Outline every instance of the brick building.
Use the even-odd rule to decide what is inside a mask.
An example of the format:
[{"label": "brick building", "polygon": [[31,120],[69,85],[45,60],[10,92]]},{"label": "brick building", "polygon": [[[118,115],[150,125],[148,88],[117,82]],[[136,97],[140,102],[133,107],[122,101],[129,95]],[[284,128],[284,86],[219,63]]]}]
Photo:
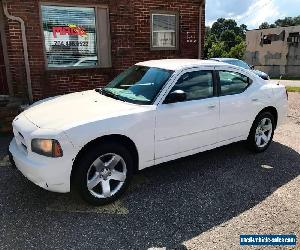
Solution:
[{"label": "brick building", "polygon": [[106,84],[119,72],[137,62],[151,59],[170,58],[200,58],[204,42],[205,22],[205,0],[92,0],[88,1],[72,0],[50,0],[46,1],[30,0],[0,0],[0,27],[1,35],[0,58],[0,95],[6,94],[36,100],[49,96],[94,88]]}]

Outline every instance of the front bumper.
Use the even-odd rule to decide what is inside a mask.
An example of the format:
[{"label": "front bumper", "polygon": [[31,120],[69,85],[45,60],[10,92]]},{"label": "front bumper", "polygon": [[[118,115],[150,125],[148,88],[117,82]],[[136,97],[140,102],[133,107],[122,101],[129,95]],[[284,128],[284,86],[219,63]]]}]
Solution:
[{"label": "front bumper", "polygon": [[22,174],[35,184],[45,189],[50,191],[62,193],[66,193],[70,191],[70,171],[69,166],[72,166],[72,162],[69,162],[60,158],[55,159],[43,157],[46,160],[40,160],[40,161],[28,158],[26,154],[18,148],[15,138],[10,142],[9,150],[13,161]]}]

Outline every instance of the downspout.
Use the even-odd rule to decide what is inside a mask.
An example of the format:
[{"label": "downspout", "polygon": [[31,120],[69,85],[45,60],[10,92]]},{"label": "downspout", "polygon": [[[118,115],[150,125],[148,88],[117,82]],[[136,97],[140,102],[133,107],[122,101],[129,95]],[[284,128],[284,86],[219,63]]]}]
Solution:
[{"label": "downspout", "polygon": [[23,20],[19,17],[16,17],[9,14],[6,1],[4,1],[3,4],[4,13],[7,18],[11,20],[19,22],[21,27],[22,37],[23,48],[24,54],[25,68],[27,81],[28,93],[29,102],[32,103],[33,101],[32,87],[31,78],[30,68],[29,63],[28,48],[26,36],[25,24]]},{"label": "downspout", "polygon": [[9,60],[7,50],[7,46],[5,30],[4,23],[4,19],[2,6],[0,6],[1,10],[0,11],[0,27],[1,39],[3,54],[4,61],[6,73],[7,82],[9,94],[10,96],[14,96],[14,92],[12,83],[12,79],[9,64]]},{"label": "downspout", "polygon": [[[198,58],[201,59],[202,55],[202,27],[203,10],[204,7],[205,9],[206,0],[202,0],[200,5],[199,14],[199,40],[198,47],[199,45],[198,52]],[[205,30],[205,26],[204,24],[204,28]]]}]

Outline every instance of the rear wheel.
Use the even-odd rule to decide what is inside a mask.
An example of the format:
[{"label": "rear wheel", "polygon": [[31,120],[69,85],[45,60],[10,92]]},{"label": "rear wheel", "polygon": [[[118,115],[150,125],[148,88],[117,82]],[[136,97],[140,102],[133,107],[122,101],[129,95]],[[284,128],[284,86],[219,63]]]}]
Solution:
[{"label": "rear wheel", "polygon": [[275,124],[273,115],[271,113],[267,112],[262,112],[264,113],[259,114],[257,118],[255,120],[251,128],[247,141],[247,143],[250,149],[255,152],[263,152],[268,148],[272,141],[274,133],[274,124]]},{"label": "rear wheel", "polygon": [[125,147],[121,145],[110,143],[103,143],[85,154],[79,160],[74,173],[74,186],[78,191],[80,195],[84,200],[93,205],[102,205],[110,203],[119,198],[126,189],[132,176],[133,162],[130,152]]}]

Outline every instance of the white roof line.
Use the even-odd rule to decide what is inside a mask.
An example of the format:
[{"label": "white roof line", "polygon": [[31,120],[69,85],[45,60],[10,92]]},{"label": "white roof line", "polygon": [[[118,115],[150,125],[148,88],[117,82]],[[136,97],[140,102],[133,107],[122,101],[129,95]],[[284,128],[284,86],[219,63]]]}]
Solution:
[{"label": "white roof line", "polygon": [[153,60],[141,62],[135,65],[147,66],[150,67],[155,67],[170,70],[177,70],[191,67],[206,66],[229,65],[228,64],[221,62],[209,60],[191,59],[164,59],[160,60]]}]

